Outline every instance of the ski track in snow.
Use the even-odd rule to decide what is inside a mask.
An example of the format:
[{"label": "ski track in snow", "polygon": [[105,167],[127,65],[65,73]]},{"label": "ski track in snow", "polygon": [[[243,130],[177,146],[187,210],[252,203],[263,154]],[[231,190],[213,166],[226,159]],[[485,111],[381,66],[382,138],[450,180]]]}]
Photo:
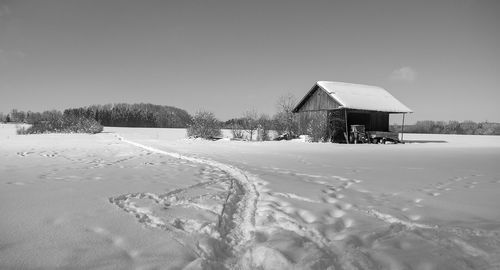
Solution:
[{"label": "ski track in snow", "polygon": [[[195,260],[192,264],[199,264],[203,267],[211,266],[216,267],[235,268],[237,263],[237,254],[241,254],[252,241],[255,228],[255,212],[259,194],[256,187],[259,180],[237,168],[225,164],[210,160],[186,156],[158,149],[128,140],[116,134],[119,140],[151,152],[172,157],[199,164],[207,165],[229,175],[223,179],[207,181],[159,195],[151,193],[127,194],[108,199],[114,204],[137,217],[141,223],[148,227],[161,229],[172,232],[175,240],[187,247],[191,246],[182,240],[185,233],[199,233],[207,237],[197,242],[192,250],[203,261]],[[155,216],[150,209],[141,207],[132,201],[134,199],[148,199],[159,205],[170,208],[180,206],[200,209],[214,216],[217,222],[211,222],[209,217],[204,224],[194,219],[182,219],[171,217],[166,220]],[[183,197],[181,193],[188,193],[194,189],[203,187],[210,190],[215,188],[215,192],[190,198]],[[196,203],[208,198],[218,200],[222,203],[208,207],[202,203]],[[225,251],[218,253],[217,248]]]},{"label": "ski track in snow", "polygon": [[[352,186],[363,181],[339,176],[328,176],[341,183],[337,186],[317,178],[327,178],[323,176],[300,174],[294,174],[310,178],[301,180],[319,185],[322,189],[324,196],[318,201],[292,193],[274,192],[267,188],[267,182],[247,172],[233,166],[212,160],[188,156],[162,150],[129,140],[119,135],[115,135],[119,140],[150,152],[168,156],[204,166],[201,173],[206,175],[201,182],[161,194],[149,193],[131,193],[109,198],[110,202],[134,216],[146,227],[168,231],[170,237],[193,253],[198,258],[188,264],[184,269],[368,269],[381,268],[381,263],[374,261],[370,247],[377,245],[379,240],[398,234],[402,230],[413,235],[418,235],[433,246],[448,249],[461,250],[469,263],[474,263],[475,258],[488,259],[489,255],[479,248],[467,243],[465,240],[472,237],[499,237],[480,230],[470,231],[463,228],[446,228],[414,222],[421,217],[417,215],[404,215],[400,218],[374,209],[369,205],[367,210],[344,200],[344,191],[356,192],[374,202],[378,201],[368,191],[352,189]],[[379,220],[390,226],[386,231],[370,234],[364,238],[348,232],[353,228],[355,220],[348,216],[356,213]],[[320,217],[307,210],[295,207],[286,200],[292,200],[316,204],[332,204],[332,209],[326,214]],[[381,260],[399,269],[400,264],[392,259],[386,258]],[[449,233],[453,235],[441,240],[439,234]],[[450,183],[442,183],[438,188],[447,188]],[[423,200],[418,198],[411,202],[417,205]],[[410,209],[406,207],[399,210],[405,212]],[[197,235],[194,240],[189,238],[190,235]],[[188,214],[192,210],[196,217]]]},{"label": "ski track in snow", "polygon": [[[291,206],[280,197],[312,203],[322,203],[317,201],[291,193],[274,193],[266,188],[267,182],[251,174],[230,165],[211,160],[183,155],[165,151],[129,140],[119,135],[115,135],[119,140],[151,152],[164,155],[194,163],[209,166],[214,177],[208,177],[202,182],[162,194],[146,193],[125,194],[110,198],[109,201],[125,211],[135,216],[144,226],[167,231],[175,241],[192,251],[198,258],[186,266],[186,269],[213,269],[332,269],[337,263],[337,255],[331,250],[330,241],[316,226],[317,217],[309,211]],[[303,256],[295,261],[284,254],[278,248],[284,244],[288,244],[291,240],[297,242],[295,247]],[[187,208],[200,210],[197,214],[204,213],[206,220],[190,217],[185,218],[178,212],[168,214],[178,208],[185,212]],[[333,216],[340,219],[335,226],[341,231],[353,224],[348,220],[344,222],[338,210]],[[198,241],[194,243],[187,239],[189,234],[198,234]],[[206,200],[216,203],[206,206]],[[163,210],[159,215],[155,207]],[[205,194],[199,194],[200,190],[205,190]],[[143,207],[143,203],[149,206]]]}]

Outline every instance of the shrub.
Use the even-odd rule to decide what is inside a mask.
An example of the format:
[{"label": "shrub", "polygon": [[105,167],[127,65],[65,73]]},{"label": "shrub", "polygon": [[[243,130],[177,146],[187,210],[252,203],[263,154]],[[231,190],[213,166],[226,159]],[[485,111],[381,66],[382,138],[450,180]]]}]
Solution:
[{"label": "shrub", "polygon": [[35,122],[29,128],[22,127],[17,130],[17,134],[31,134],[54,133],[88,133],[93,134],[97,133],[102,132],[103,128],[96,120],[87,118],[70,116],[65,116],[59,115],[46,120],[42,120]]},{"label": "shrub", "polygon": [[237,123],[233,123],[230,127],[232,135],[233,135],[233,139],[243,139],[244,137],[244,131],[242,125],[241,125]]},{"label": "shrub", "polygon": [[310,117],[309,122],[307,126],[307,130],[306,134],[310,136],[310,138],[313,142],[317,142],[326,141],[328,136],[327,123],[327,118],[326,114],[322,113],[318,114],[314,114]]},{"label": "shrub", "polygon": [[194,116],[192,120],[192,124],[188,126],[187,132],[187,136],[189,137],[209,139],[219,137],[222,135],[220,122],[217,120],[212,112],[204,111],[198,111]]},{"label": "shrub", "polygon": [[273,122],[269,116],[265,114],[261,114],[261,115],[258,120],[257,139],[261,141],[268,141],[271,139],[270,134],[270,130],[271,130],[273,126]]}]

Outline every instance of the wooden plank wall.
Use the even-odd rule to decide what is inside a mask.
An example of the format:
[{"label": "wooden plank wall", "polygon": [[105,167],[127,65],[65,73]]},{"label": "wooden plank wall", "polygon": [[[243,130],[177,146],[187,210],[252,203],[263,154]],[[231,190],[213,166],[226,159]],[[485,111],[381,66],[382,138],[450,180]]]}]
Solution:
[{"label": "wooden plank wall", "polygon": [[316,88],[312,94],[305,102],[299,110],[299,112],[310,111],[326,110],[330,110],[338,108],[340,105],[328,94],[323,90],[318,87],[316,87]]}]

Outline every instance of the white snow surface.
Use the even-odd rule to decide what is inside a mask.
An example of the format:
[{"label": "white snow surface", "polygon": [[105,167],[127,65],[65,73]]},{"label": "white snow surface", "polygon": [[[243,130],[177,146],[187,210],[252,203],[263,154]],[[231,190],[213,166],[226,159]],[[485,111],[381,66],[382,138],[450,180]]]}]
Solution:
[{"label": "white snow surface", "polygon": [[410,113],[412,111],[383,88],[377,86],[373,86],[340,82],[324,81],[319,81],[316,83],[345,108],[353,109],[399,113]]},{"label": "white snow surface", "polygon": [[500,168],[500,136],[478,136],[404,134],[405,140],[412,142],[402,145],[346,145],[284,141],[274,142],[210,141],[186,139],[184,129],[106,128],[104,133],[94,135],[72,134],[15,135],[14,125],[0,125],[0,242],[0,269],[500,269]]}]

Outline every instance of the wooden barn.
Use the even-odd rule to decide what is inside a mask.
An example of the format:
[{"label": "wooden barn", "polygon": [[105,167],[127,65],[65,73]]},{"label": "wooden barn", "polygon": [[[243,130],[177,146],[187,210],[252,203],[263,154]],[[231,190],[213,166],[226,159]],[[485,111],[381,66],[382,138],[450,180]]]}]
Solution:
[{"label": "wooden barn", "polygon": [[389,133],[389,114],[403,114],[403,127],[404,125],[404,114],[412,112],[409,108],[400,102],[384,89],[376,86],[372,86],[339,82],[322,81],[318,81],[301,100],[294,109],[293,112],[299,115],[299,125],[303,131],[315,128],[310,126],[322,127],[322,137],[328,141],[337,142],[357,142],[364,140],[363,142],[375,142],[389,140],[398,141],[397,134]]}]

